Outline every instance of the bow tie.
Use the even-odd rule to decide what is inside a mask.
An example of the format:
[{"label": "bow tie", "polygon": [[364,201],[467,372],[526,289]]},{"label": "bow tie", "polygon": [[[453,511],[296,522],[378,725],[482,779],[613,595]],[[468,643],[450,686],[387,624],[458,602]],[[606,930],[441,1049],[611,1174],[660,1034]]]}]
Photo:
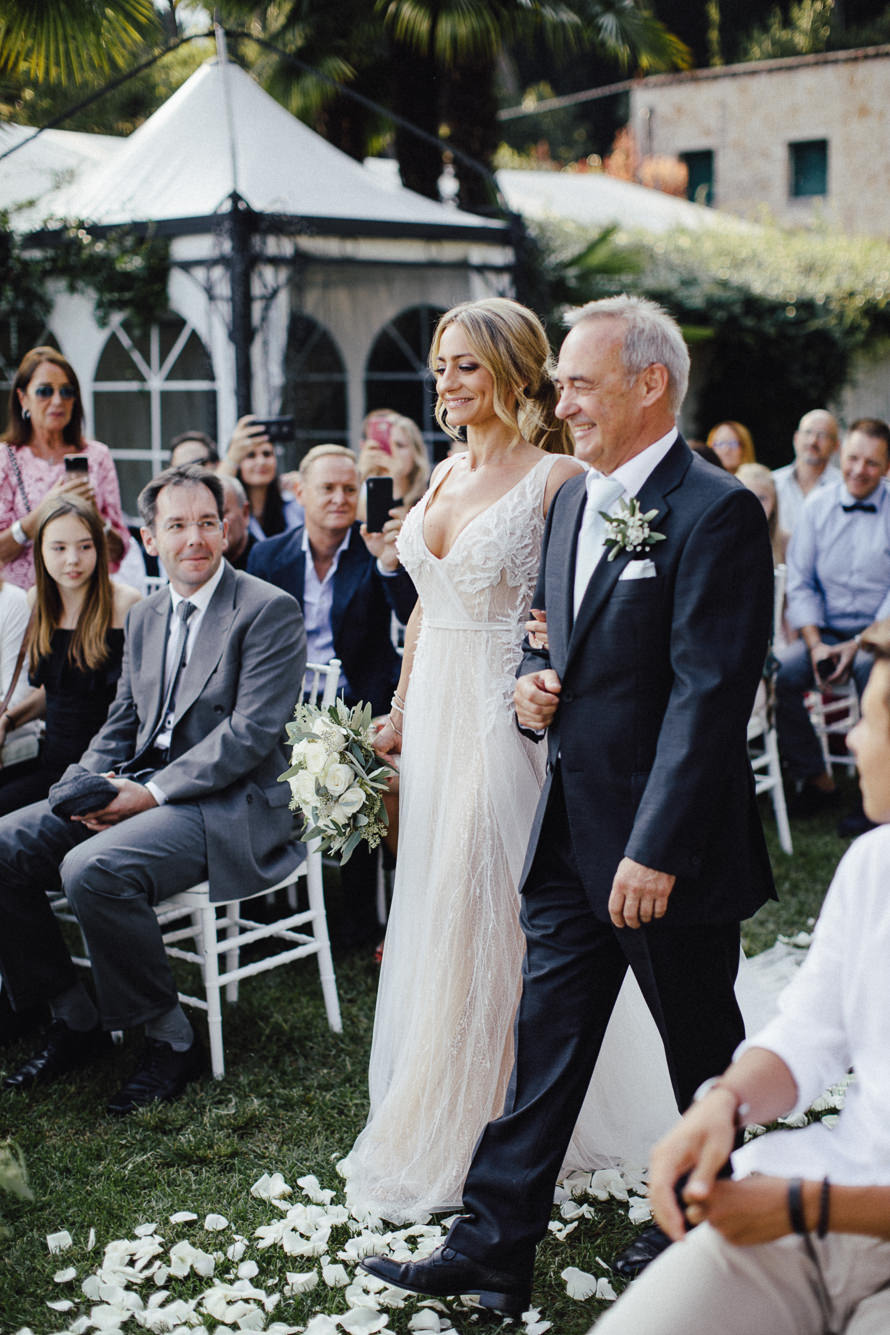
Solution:
[{"label": "bow tie", "polygon": [[855,502],[848,505],[842,505],[842,509],[845,513],[849,513],[859,511],[873,514],[877,512],[877,507],[875,503]]}]

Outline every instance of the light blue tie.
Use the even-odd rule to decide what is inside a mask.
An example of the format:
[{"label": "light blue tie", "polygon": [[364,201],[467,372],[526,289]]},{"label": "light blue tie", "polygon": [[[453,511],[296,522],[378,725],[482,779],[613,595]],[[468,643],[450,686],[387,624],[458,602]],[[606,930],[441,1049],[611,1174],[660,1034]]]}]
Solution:
[{"label": "light blue tie", "polygon": [[607,512],[624,491],[622,483],[606,476],[598,476],[587,481],[587,502],[578,538],[575,566],[574,601],[574,615],[576,618],[589,581],[605,549],[605,522],[600,512]]}]

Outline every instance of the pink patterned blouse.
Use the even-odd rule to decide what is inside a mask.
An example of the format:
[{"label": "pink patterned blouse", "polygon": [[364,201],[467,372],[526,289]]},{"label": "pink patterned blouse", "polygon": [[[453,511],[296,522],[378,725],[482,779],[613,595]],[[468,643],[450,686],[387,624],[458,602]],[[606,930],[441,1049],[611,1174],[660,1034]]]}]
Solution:
[{"label": "pink patterned blouse", "polygon": [[[27,444],[9,447],[4,441],[0,446],[0,531],[4,531],[38,505],[55,482],[65,474],[63,461],[52,463],[35,455]],[[108,447],[97,441],[87,439],[84,451],[88,459],[89,475],[99,513],[121,536],[125,551],[129,547],[130,536],[123,518],[116,470]],[[2,577],[25,589],[33,585],[35,579],[32,546],[28,546],[2,568]],[[9,457],[10,448],[14,453],[27,499],[26,503]]]}]

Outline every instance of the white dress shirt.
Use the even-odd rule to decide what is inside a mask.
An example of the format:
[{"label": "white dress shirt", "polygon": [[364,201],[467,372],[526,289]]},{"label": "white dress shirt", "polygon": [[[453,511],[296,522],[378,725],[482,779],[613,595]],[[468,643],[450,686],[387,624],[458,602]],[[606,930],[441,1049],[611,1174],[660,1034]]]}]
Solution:
[{"label": "white dress shirt", "polygon": [[[332,611],[334,591],[334,580],[340,557],[350,544],[352,533],[351,527],[334,554],[331,564],[323,579],[319,579],[314,563],[307,533],[304,528],[302,543],[302,549],[305,555],[304,569],[303,612],[306,635],[307,660],[314,663],[328,663],[335,655],[332,626]],[[342,670],[338,690],[346,689],[346,680]]]},{"label": "white dress shirt", "polygon": [[890,826],[883,825],[859,838],[843,857],[822,908],[810,950],[796,977],[781,994],[778,1015],[736,1052],[754,1046],[774,1051],[790,1069],[799,1090],[794,1112],[804,1112],[819,1095],[853,1068],[856,1072],[837,1123],[832,1129],[817,1121],[801,1129],[774,1131],[753,1140],[732,1155],[734,1176],[757,1172],[785,1177],[823,1178],[847,1185],[890,1184],[890,1046],[887,1035],[887,1018],[890,1013],[890,892]]},{"label": "white dress shirt", "polygon": [[814,492],[839,480],[840,474],[836,461],[830,461],[808,494],[803,492],[797,477],[796,460],[791,463],[774,470],[772,475],[775,484],[778,507],[778,524],[780,529],[790,535],[796,526],[806,500]]},{"label": "white dress shirt", "polygon": [[[170,682],[180,656],[180,650],[184,647],[186,660],[191,656],[205,612],[224,573],[225,563],[221,560],[218,569],[205,584],[189,595],[188,600],[195,609],[188,620],[185,646],[180,645],[181,624],[176,611],[185,598],[170,587],[171,607],[166,645],[164,683]],[[154,745],[158,750],[168,750],[172,733],[173,719],[165,721],[167,725],[155,738]],[[166,801],[166,797],[152,779],[145,784],[160,806]]]},{"label": "white dress shirt", "polygon": [[[609,475],[611,479],[622,484],[623,494],[619,494],[605,512],[614,516],[618,511],[620,502],[626,497],[635,497],[664,458],[679,435],[675,425],[663,436],[617,468]],[[591,574],[598,564],[605,550],[605,536],[603,532],[598,544],[598,549],[592,553],[593,558],[590,573],[586,573],[591,554],[588,553],[585,569],[584,587],[575,586],[575,602],[576,614]],[[596,501],[591,502],[590,495],[591,483],[604,476],[594,468],[590,468],[585,479],[588,487],[588,500],[581,523],[582,529],[588,521],[588,507],[592,504],[600,508]]]}]

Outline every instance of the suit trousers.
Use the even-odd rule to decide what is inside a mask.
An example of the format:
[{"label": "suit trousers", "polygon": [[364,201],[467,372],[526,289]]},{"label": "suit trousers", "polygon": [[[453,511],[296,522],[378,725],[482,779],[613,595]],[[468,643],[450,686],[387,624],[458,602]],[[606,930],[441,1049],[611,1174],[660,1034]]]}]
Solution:
[{"label": "suit trousers", "polygon": [[815,1266],[801,1238],[789,1235],[774,1242],[751,1247],[733,1246],[705,1223],[660,1255],[596,1324],[595,1335],[710,1335],[749,1335],[753,1332],[783,1335],[883,1335],[890,1329],[890,1242],[858,1235],[830,1234],[822,1241],[811,1235],[816,1261]]},{"label": "suit trousers", "polygon": [[516,1020],[514,1067],[502,1117],[488,1124],[479,1141],[464,1188],[464,1216],[452,1228],[448,1241],[459,1251],[485,1264],[516,1270],[531,1269],[536,1244],[546,1232],[558,1176],[627,967],[632,968],[662,1037],[679,1109],[687,1107],[699,1083],[725,1069],[745,1032],[733,990],[739,961],[739,923],[672,928],[668,917],[638,929],[616,928],[596,916],[588,900],[575,863],[560,779],[556,771],[533,864],[524,886],[521,919],[527,942],[522,994]]},{"label": "suit trousers", "polygon": [[177,1004],[177,992],[152,906],[207,877],[204,821],[198,804],[170,804],[143,811],[95,835],[76,822],[58,818],[45,801],[21,809],[0,820],[0,974],[15,1010],[53,999],[76,981],[77,974],[46,893],[61,886],[81,926],[89,953],[101,1023],[105,1029],[128,1028],[159,1017]]},{"label": "suit trousers", "polygon": [[[816,777],[824,771],[825,763],[820,744],[804,702],[804,693],[814,687],[815,681],[810,653],[803,640],[797,640],[781,652],[781,664],[776,677],[776,722],[781,759],[794,779],[802,781]],[[857,650],[852,666],[852,677],[860,698],[867,683],[874,660],[870,654]],[[820,633],[825,644],[832,645],[852,637],[823,628]]]}]

